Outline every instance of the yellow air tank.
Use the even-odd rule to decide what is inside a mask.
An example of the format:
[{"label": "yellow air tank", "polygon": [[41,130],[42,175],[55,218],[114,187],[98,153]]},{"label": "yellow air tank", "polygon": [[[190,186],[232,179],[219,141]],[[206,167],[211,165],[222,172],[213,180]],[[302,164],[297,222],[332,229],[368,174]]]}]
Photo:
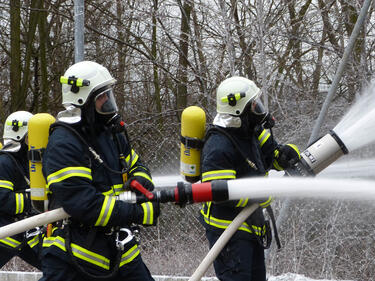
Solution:
[{"label": "yellow air tank", "polygon": [[200,180],[200,166],[201,150],[203,146],[203,141],[205,134],[206,120],[206,116],[204,110],[197,106],[190,106],[185,109],[182,113],[181,120],[181,144],[180,151],[181,149],[180,164],[180,173],[184,176],[186,181],[193,183]]},{"label": "yellow air tank", "polygon": [[30,181],[31,197],[32,203],[34,208],[41,212],[47,211],[48,202],[46,185],[46,181],[43,175],[42,170],[42,161],[43,153],[46,147],[48,142],[49,132],[50,125],[55,122],[55,118],[51,115],[47,113],[39,113],[32,116],[29,120],[28,129],[29,151],[29,161]]},{"label": "yellow air tank", "polygon": [[3,146],[1,142],[0,143],[0,148],[1,150]]}]

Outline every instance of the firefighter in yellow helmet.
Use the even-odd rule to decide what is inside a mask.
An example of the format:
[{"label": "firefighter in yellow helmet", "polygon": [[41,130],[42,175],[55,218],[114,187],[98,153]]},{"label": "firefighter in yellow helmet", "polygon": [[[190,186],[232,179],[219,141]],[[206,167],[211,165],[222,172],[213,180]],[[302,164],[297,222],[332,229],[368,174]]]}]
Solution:
[{"label": "firefighter in yellow helmet", "polygon": [[43,276],[41,280],[94,280],[98,279],[119,280],[154,280],[142,260],[138,245],[132,234],[131,224],[155,225],[159,214],[159,205],[155,203],[134,204],[123,201],[123,192],[128,186],[129,181],[136,180],[149,190],[154,188],[149,169],[141,162],[140,157],[131,147],[119,115],[113,92],[113,87],[116,81],[105,67],[92,61],[81,61],[68,68],[60,80],[62,84],[62,103],[66,109],[57,115],[57,122],[51,125],[51,131],[48,144],[43,157],[43,169],[51,195],[49,199],[51,209],[62,207],[72,218],[55,224],[52,236],[43,240]]},{"label": "firefighter in yellow helmet", "polygon": [[[261,92],[254,82],[246,78],[236,76],[224,80],[219,86],[216,93],[217,99],[217,113],[212,125],[206,134],[206,140],[202,152],[202,182],[223,179],[227,180],[248,177],[265,176],[271,168],[279,170],[288,168],[291,162],[299,160],[299,151],[295,145],[279,145],[274,139],[269,130],[274,124],[274,120],[265,109],[260,99]],[[262,208],[268,208],[272,201],[272,196],[259,201],[250,200],[246,198],[226,203],[209,202],[204,204],[200,212],[200,219],[206,230],[206,236],[211,248],[223,232],[244,207],[256,202],[261,206],[243,223],[214,261],[214,267],[217,277],[221,280],[227,281],[231,280],[266,281],[266,274],[264,256],[264,249],[268,247],[271,240],[270,228],[263,215]]]},{"label": "firefighter in yellow helmet", "polygon": [[[27,217],[33,214],[29,194],[29,173],[27,152],[28,150],[27,144],[28,122],[33,115],[26,111],[18,111],[9,115],[6,120],[4,126],[3,141],[4,145],[0,151],[0,226],[6,225]],[[40,270],[41,266],[38,254],[40,249],[38,243],[42,233],[35,228],[27,232],[0,239],[0,268],[6,264],[12,257],[17,256]]]}]

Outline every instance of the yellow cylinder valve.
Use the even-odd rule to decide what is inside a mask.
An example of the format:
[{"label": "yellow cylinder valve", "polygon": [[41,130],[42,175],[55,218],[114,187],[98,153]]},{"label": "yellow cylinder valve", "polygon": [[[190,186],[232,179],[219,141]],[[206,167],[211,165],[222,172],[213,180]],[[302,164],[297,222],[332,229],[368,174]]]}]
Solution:
[{"label": "yellow cylinder valve", "polygon": [[46,147],[48,142],[49,132],[50,125],[55,122],[55,118],[51,115],[47,113],[38,113],[31,117],[28,124],[29,158],[30,183],[31,197],[32,203],[34,208],[41,212],[47,211],[48,202],[46,182],[42,172],[42,161],[43,153]]},{"label": "yellow cylinder valve", "polygon": [[197,106],[190,106],[185,109],[182,113],[181,120],[181,144],[180,151],[181,149],[180,164],[180,173],[185,177],[186,181],[193,183],[200,180],[200,164],[201,150],[203,146],[203,141],[205,134],[206,120],[206,116],[204,110]]}]

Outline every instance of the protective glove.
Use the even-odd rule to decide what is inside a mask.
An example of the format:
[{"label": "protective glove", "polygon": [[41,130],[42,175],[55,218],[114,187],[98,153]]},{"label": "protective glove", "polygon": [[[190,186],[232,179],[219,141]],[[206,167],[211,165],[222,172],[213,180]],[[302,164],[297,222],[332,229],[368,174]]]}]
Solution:
[{"label": "protective glove", "polygon": [[160,204],[157,202],[144,202],[146,203],[138,204],[136,206],[136,212],[137,214],[135,223],[140,224],[145,226],[156,225],[157,223],[157,218],[159,217],[160,213]]},{"label": "protective glove", "polygon": [[273,164],[276,169],[280,171],[280,170],[284,170],[289,168],[294,164],[301,158],[299,150],[297,146],[293,144],[285,144],[287,145],[282,145],[277,149],[275,151],[275,159]]},{"label": "protective glove", "polygon": [[139,182],[143,187],[150,191],[153,191],[154,189],[154,185],[150,177],[150,179],[149,179],[143,176],[136,175],[129,178],[129,180],[124,184],[125,189],[129,189],[136,192],[138,196],[142,194],[137,190],[134,190],[130,184],[133,180],[135,180]]}]

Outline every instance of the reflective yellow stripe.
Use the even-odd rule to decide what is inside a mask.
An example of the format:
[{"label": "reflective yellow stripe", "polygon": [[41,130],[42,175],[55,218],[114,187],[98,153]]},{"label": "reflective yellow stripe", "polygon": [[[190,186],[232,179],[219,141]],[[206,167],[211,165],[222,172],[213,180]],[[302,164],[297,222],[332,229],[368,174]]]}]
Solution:
[{"label": "reflective yellow stripe", "polygon": [[113,191],[114,189],[115,195],[117,195],[124,191],[124,185],[122,184],[115,184],[117,185],[113,185],[112,187]]},{"label": "reflective yellow stripe", "polygon": [[150,176],[146,173],[142,172],[136,172],[132,175],[135,176],[139,176],[143,177],[147,179],[151,182],[152,182],[152,180]]},{"label": "reflective yellow stripe", "polygon": [[32,239],[27,242],[30,247],[31,248],[32,248],[39,243],[39,235],[36,235],[36,236],[32,238]]},{"label": "reflective yellow stripe", "polygon": [[150,202],[145,202],[147,203],[142,203],[141,205],[143,209],[144,215],[143,220],[143,224],[152,225],[153,223],[153,219],[154,217],[153,212],[154,212],[152,203]]},{"label": "reflective yellow stripe", "polygon": [[245,207],[247,204],[249,199],[247,198],[243,198],[245,199],[241,198],[238,202],[239,203],[235,206],[238,207]]},{"label": "reflective yellow stripe", "polygon": [[236,171],[234,170],[214,170],[216,171],[211,171],[203,173],[202,174],[202,182],[214,180],[219,179],[235,179],[236,177]]},{"label": "reflective yellow stripe", "polygon": [[260,143],[261,148],[268,139],[271,135],[268,131],[264,129],[260,135],[259,135],[258,139]]},{"label": "reflective yellow stripe", "polygon": [[110,187],[112,188],[107,191],[101,193],[104,195],[118,195],[122,192],[125,191],[124,186],[123,184],[117,184]]},{"label": "reflective yellow stripe", "polygon": [[[224,220],[216,218],[212,216],[207,216],[210,212],[211,202],[206,202],[208,203],[205,203],[207,207],[207,213],[204,212],[204,208],[203,207],[200,211],[203,216],[204,220],[207,224],[221,229],[225,229],[230,225],[232,221],[230,220]],[[245,222],[241,224],[241,226],[237,229],[243,231],[250,233],[255,233],[255,234],[260,236],[261,235],[265,233],[263,232],[262,234],[262,228],[257,226],[253,225],[251,227]]]},{"label": "reflective yellow stripe", "polygon": [[116,201],[115,197],[111,196],[105,196],[99,216],[95,224],[95,226],[106,226],[112,214],[113,209]]},{"label": "reflective yellow stripe", "polygon": [[121,258],[120,267],[124,265],[129,263],[137,257],[140,253],[138,248],[137,245],[134,245],[133,247],[123,254]]},{"label": "reflective yellow stripe", "polygon": [[24,210],[24,195],[21,193],[15,193],[16,208],[15,213],[15,214],[19,214],[23,212]]},{"label": "reflective yellow stripe", "polygon": [[[74,256],[83,260],[87,262],[108,270],[110,269],[110,260],[107,258],[103,256],[88,250],[76,244],[72,243],[71,244],[72,252]],[[53,237],[45,238],[43,241],[43,247],[46,247],[55,246],[66,252],[65,241],[63,237],[57,236],[58,237]]]},{"label": "reflective yellow stripe", "polygon": [[277,160],[274,160],[273,165],[276,170],[280,171],[285,170],[278,164]]},{"label": "reflective yellow stripe", "polygon": [[66,167],[56,172],[51,174],[47,177],[48,187],[52,184],[58,182],[60,182],[68,178],[73,177],[83,177],[92,180],[91,171],[91,169],[84,167]]},{"label": "reflective yellow stripe", "polygon": [[136,152],[132,149],[131,153],[127,156],[125,160],[128,167],[132,168],[135,164],[137,161],[139,157]]},{"label": "reflective yellow stripe", "polygon": [[13,186],[14,187],[13,183],[9,181],[4,180],[0,180],[0,188],[5,188],[9,189],[13,191],[14,190]]},{"label": "reflective yellow stripe", "polygon": [[264,208],[268,206],[272,203],[273,199],[272,195],[271,197],[270,195],[266,201],[259,204],[260,206]]},{"label": "reflective yellow stripe", "polygon": [[7,237],[3,239],[0,239],[0,243],[2,243],[13,248],[15,248],[21,244],[21,242],[14,239],[10,237]]},{"label": "reflective yellow stripe", "polygon": [[296,145],[292,144],[286,144],[289,146],[297,152],[299,159],[301,159],[300,153],[298,147]]}]

